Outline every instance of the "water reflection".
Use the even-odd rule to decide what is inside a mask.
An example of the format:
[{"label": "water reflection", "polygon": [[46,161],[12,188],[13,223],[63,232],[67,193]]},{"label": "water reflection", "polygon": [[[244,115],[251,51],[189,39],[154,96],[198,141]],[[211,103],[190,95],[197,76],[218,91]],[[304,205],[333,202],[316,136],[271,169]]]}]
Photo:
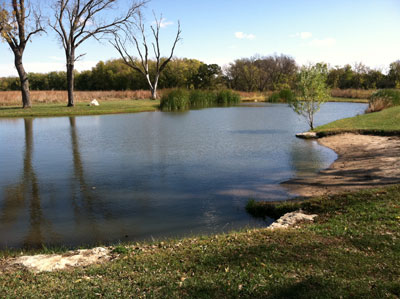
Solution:
[{"label": "water reflection", "polygon": [[24,217],[28,228],[26,234],[22,238],[22,243],[24,247],[37,247],[44,243],[46,232],[48,236],[56,236],[52,229],[51,221],[46,220],[42,212],[40,190],[39,184],[35,170],[33,166],[33,118],[24,119],[25,139],[25,145],[23,157],[23,163],[22,172],[19,180],[16,184],[5,187],[5,197],[3,201],[2,211],[0,220],[3,229],[16,224],[20,219],[22,215],[27,214],[27,218]]},{"label": "water reflection", "polygon": [[318,145],[317,141],[313,140],[304,140],[299,143],[294,143],[290,148],[290,164],[293,171],[292,177],[297,177],[314,176],[319,170],[327,168],[331,163],[331,161],[335,160],[337,156],[334,151],[328,148],[322,147]]},{"label": "water reflection", "polygon": [[73,211],[76,228],[80,230],[84,229],[88,235],[97,240],[103,240],[102,232],[97,223],[97,216],[102,215],[105,219],[109,219],[112,217],[111,212],[105,208],[102,200],[95,195],[94,191],[97,187],[88,185],[86,177],[79,147],[79,141],[75,117],[69,117],[70,131],[72,156],[73,168],[73,174],[71,177],[71,206]]}]

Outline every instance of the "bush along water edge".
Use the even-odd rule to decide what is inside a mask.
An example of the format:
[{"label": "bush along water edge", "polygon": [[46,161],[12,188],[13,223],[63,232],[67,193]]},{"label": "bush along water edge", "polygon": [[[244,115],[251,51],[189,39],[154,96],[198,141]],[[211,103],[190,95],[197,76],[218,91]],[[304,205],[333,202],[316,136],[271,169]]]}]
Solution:
[{"label": "bush along water edge", "polygon": [[240,95],[232,90],[222,90],[218,91],[204,90],[193,90],[179,89],[175,89],[165,94],[161,97],[160,108],[163,111],[183,111],[191,109],[196,109],[215,106],[226,105],[234,105],[240,103]]}]

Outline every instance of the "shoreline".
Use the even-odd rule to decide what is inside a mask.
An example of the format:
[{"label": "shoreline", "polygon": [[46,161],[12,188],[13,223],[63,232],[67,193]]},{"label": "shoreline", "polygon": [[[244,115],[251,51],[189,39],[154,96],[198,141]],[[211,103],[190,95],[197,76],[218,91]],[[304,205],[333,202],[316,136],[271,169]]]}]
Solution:
[{"label": "shoreline", "polygon": [[290,190],[290,193],[302,197],[309,197],[330,194],[336,194],[344,192],[395,184],[400,183],[400,137],[396,137],[368,135],[363,135],[352,133],[343,133],[345,134],[332,135],[318,139],[319,144],[327,147],[335,151],[338,157],[327,169],[322,170],[313,176],[302,178],[293,178],[280,184]]},{"label": "shoreline", "polygon": [[[34,103],[31,109],[22,109],[19,104],[1,105],[0,103],[0,119],[32,118],[55,117],[84,116],[109,115],[116,114],[127,114],[143,112],[150,112],[159,111],[160,100],[140,99],[132,99],[111,99],[110,100],[100,99],[100,106],[90,106],[88,100],[78,101],[73,108],[66,106],[64,102]],[[359,99],[345,98],[336,99],[332,98],[327,102],[365,103]],[[251,103],[255,102],[262,103],[268,103],[265,99],[253,98],[242,98],[240,103]],[[269,103],[270,104],[287,104],[285,103]]]}]

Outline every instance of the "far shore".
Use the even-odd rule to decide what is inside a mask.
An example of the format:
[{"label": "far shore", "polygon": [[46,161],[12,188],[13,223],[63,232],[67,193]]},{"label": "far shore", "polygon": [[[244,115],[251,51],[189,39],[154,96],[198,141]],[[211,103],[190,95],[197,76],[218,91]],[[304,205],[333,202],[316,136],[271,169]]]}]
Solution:
[{"label": "far shore", "polygon": [[388,137],[368,135],[362,135],[350,133],[346,133],[325,137],[318,140],[321,145],[331,148],[339,155],[338,159],[329,167],[312,176],[292,179],[281,184],[287,188],[294,194],[304,197],[318,196],[326,194],[334,194],[368,188],[372,188],[387,185],[396,184],[400,182],[400,137]]},{"label": "far shore", "polygon": [[[150,112],[159,110],[161,100],[150,100],[150,91],[146,90],[106,91],[75,91],[75,107],[67,107],[67,95],[66,91],[40,91],[32,90],[31,94],[32,108],[22,109],[19,91],[0,91],[0,118],[15,118],[48,117],[82,116],[112,114],[136,113],[141,112]],[[255,102],[267,102],[267,95],[271,93],[251,92],[242,92],[234,91],[240,95],[242,103]],[[368,103],[368,99],[337,97],[332,96],[327,101],[332,102]],[[89,105],[94,98],[101,104],[98,107]],[[160,98],[166,90],[159,90]]]}]

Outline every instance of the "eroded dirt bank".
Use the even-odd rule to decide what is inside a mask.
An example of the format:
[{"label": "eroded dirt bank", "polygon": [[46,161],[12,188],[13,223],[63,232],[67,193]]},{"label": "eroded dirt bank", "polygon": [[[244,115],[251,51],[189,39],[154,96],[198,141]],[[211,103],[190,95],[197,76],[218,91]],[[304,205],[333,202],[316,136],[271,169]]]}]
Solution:
[{"label": "eroded dirt bank", "polygon": [[295,178],[281,184],[290,190],[291,193],[306,197],[327,194],[339,193],[341,192],[381,186],[391,184],[400,183],[400,137],[387,137],[353,134],[348,133],[326,137],[319,139],[319,143],[332,149],[340,156],[328,169],[323,170],[314,176],[303,178]]}]

